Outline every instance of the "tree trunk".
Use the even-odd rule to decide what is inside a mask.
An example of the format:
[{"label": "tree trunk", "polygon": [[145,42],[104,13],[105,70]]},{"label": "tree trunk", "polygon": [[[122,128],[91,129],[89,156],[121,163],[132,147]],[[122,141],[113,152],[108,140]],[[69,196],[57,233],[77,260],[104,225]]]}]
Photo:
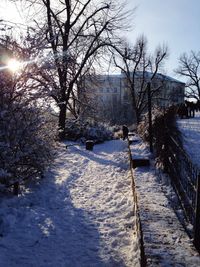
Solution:
[{"label": "tree trunk", "polygon": [[65,139],[65,130],[66,114],[66,104],[61,104],[59,108],[60,108],[59,115],[59,136],[60,140],[61,140]]},{"label": "tree trunk", "polygon": [[137,108],[135,96],[134,86],[132,83],[131,87],[130,91],[131,90],[132,105],[133,109],[133,113],[135,113],[132,115],[136,117],[136,123],[138,126],[139,120],[139,115],[138,108]]}]

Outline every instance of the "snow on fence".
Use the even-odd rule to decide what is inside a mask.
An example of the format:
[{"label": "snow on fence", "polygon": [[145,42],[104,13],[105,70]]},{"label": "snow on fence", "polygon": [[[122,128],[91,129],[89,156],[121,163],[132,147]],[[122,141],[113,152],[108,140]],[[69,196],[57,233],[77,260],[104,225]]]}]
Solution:
[{"label": "snow on fence", "polygon": [[165,145],[165,154],[166,156],[164,160],[164,167],[166,171],[169,175],[171,179],[173,186],[179,199],[187,219],[193,226],[193,230],[191,234],[194,240],[194,245],[200,253],[200,169],[192,163],[189,157],[184,150],[180,146],[172,136],[168,136],[167,141]]},{"label": "snow on fence", "polygon": [[143,234],[140,217],[138,203],[137,192],[136,192],[134,176],[133,169],[133,162],[131,153],[129,137],[128,140],[128,150],[130,166],[131,179],[132,183],[133,198],[134,208],[133,206],[135,218],[135,227],[136,227],[135,231],[137,236],[140,240],[141,261],[141,267],[145,267],[147,266],[145,253],[144,248]]}]

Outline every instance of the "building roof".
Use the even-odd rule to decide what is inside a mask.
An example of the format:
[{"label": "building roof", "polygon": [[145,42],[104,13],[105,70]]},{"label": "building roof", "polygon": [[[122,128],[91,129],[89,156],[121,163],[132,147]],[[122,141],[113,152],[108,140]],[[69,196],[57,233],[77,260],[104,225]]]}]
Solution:
[{"label": "building roof", "polygon": [[[162,73],[157,73],[155,77],[159,79],[161,79],[167,81],[174,82],[178,83],[185,84],[185,83],[174,78],[167,75],[161,74]],[[124,72],[119,74],[102,74],[102,75],[100,74],[95,77],[99,78],[124,78],[125,76]],[[145,74],[145,78],[150,79],[151,79],[152,75],[154,74],[150,72],[148,72],[146,70]],[[143,72],[141,71],[137,71],[136,74],[137,77],[141,77],[143,76]]]}]

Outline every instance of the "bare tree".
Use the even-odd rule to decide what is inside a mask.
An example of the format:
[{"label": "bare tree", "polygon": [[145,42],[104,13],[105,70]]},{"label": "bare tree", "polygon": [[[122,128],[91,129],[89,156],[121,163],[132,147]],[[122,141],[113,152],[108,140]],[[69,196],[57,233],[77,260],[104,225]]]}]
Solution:
[{"label": "bare tree", "polygon": [[200,100],[200,52],[197,52],[191,51],[189,54],[185,53],[180,56],[179,61],[179,66],[175,71],[176,73],[185,78],[186,78],[186,86],[187,90],[186,93],[186,97],[190,98],[194,98],[198,100]]},{"label": "bare tree", "polygon": [[113,53],[114,64],[118,67],[125,76],[128,82],[128,86],[130,89],[133,107],[136,114],[136,119],[139,123],[142,112],[146,109],[147,105],[147,82],[149,82],[153,85],[151,89],[151,97],[157,93],[160,88],[161,84],[155,86],[156,83],[153,83],[156,78],[156,75],[167,57],[168,56],[167,47],[164,46],[162,47],[159,46],[155,51],[154,55],[150,55],[147,50],[147,40],[143,35],[136,40],[136,44],[132,47],[126,43],[120,48],[114,47],[114,49],[117,53]]},{"label": "bare tree", "polygon": [[[47,83],[50,78],[52,86],[51,91],[51,96],[55,101],[59,109],[59,125],[62,139],[65,129],[66,112],[71,104],[70,99],[74,97],[73,91],[76,87],[77,81],[86,69],[96,62],[92,59],[98,58],[98,52],[105,53],[109,44],[118,40],[117,36],[118,30],[122,29],[122,25],[128,27],[122,23],[128,20],[130,13],[125,10],[125,4],[115,0],[106,1],[92,0],[75,1],[67,0],[63,1],[57,0],[27,0],[30,4],[30,8],[40,9],[40,14],[43,14],[43,22],[37,23],[37,16],[34,18],[38,29],[43,29],[45,38],[44,46],[46,50],[51,48],[52,59],[50,63],[54,72],[54,79],[43,72],[42,82],[44,86],[50,88]],[[36,76],[37,81],[39,76]]]}]

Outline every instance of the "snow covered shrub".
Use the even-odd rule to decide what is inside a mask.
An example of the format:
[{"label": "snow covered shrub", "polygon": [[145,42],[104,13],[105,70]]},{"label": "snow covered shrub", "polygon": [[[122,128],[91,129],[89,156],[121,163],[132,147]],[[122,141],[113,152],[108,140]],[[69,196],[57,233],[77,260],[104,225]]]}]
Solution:
[{"label": "snow covered shrub", "polygon": [[[18,59],[21,61],[26,61],[31,59],[29,58],[36,56],[37,52],[28,45],[24,43],[19,44],[14,40],[7,36],[1,38],[1,44],[4,49],[1,55],[1,65],[6,66],[0,70],[0,184],[10,185],[22,180],[26,179],[39,177],[51,161],[53,155],[52,148],[54,145],[56,127],[52,119],[47,116],[46,108],[44,108],[45,98],[46,94],[41,94],[39,84],[33,81],[33,77],[38,78],[37,74],[34,70],[36,64],[25,64],[18,70],[12,71],[7,68],[7,61],[12,58]],[[45,91],[44,86],[42,91]]]},{"label": "snow covered shrub", "polygon": [[66,139],[71,140],[76,140],[80,139],[84,141],[87,140],[94,140],[96,144],[97,143],[103,142],[103,141],[112,139],[113,137],[113,133],[112,131],[107,125],[95,122],[91,122],[85,121],[76,120],[68,119],[66,122],[66,134],[65,132]]},{"label": "snow covered shrub", "polygon": [[[143,140],[148,142],[149,140],[149,124],[148,113],[145,113],[143,117],[137,128],[137,130],[138,134],[142,137]],[[152,123],[153,125],[156,119],[157,118],[158,118],[162,117],[164,113],[161,109],[155,108],[154,110],[153,108],[152,115]]]},{"label": "snow covered shrub", "polygon": [[[163,161],[166,156],[166,147],[168,140],[168,139],[171,135],[180,145],[181,143],[181,136],[180,132],[177,127],[176,122],[176,110],[172,107],[167,108],[169,109],[162,110],[158,109],[154,109],[152,113],[152,125],[153,143],[154,151],[156,155],[160,161]],[[138,127],[137,131],[144,141],[149,141],[149,131],[148,114],[146,114],[143,119],[143,120],[138,126]]]},{"label": "snow covered shrub", "polygon": [[39,177],[52,160],[53,154],[53,148],[55,140],[56,128],[52,119],[47,117],[43,110],[36,107],[36,103],[30,102],[23,98],[14,97],[1,91],[0,96],[0,183],[7,185],[12,184],[17,181],[21,181],[26,179]]}]

